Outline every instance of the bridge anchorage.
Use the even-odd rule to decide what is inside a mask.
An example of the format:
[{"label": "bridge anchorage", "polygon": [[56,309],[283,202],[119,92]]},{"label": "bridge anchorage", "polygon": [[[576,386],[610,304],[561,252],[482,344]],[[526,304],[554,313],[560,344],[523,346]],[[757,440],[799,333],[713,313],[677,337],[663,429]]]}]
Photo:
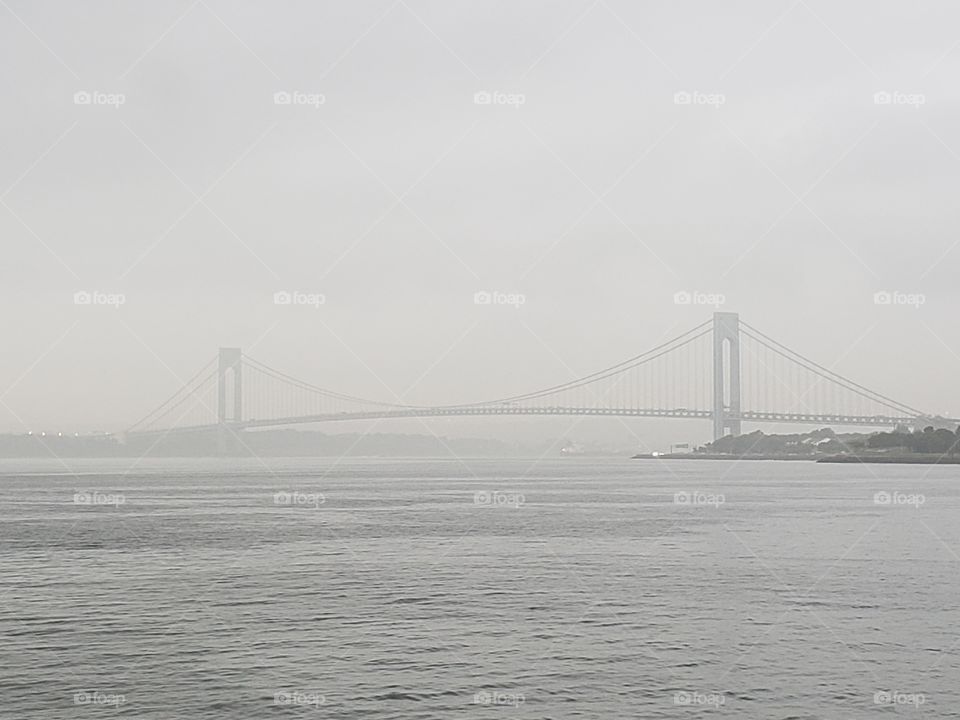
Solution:
[{"label": "bridge anchorage", "polygon": [[224,348],[170,398],[130,428],[125,436],[153,442],[184,433],[213,433],[221,452],[236,452],[242,430],[261,427],[356,420],[447,416],[564,415],[703,419],[712,421],[715,438],[741,433],[743,423],[783,423],[824,426],[845,425],[868,427],[916,426],[930,419],[925,413],[858,384],[797,353],[728,312],[716,312],[713,318],[636,356],[580,378],[527,393],[490,400],[449,405],[412,405],[371,400],[317,386],[271,367],[234,348]]}]

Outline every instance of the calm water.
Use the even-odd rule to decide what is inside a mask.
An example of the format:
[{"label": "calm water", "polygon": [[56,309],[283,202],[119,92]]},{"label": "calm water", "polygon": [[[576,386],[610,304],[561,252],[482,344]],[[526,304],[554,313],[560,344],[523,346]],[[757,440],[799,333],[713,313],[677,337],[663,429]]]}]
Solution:
[{"label": "calm water", "polygon": [[139,717],[144,718],[634,718],[714,717],[775,718],[960,717],[960,471],[955,467],[857,467],[768,462],[571,460],[527,461],[368,460],[340,462],[310,459],[242,463],[150,461],[125,474],[125,461],[75,461],[73,475],[57,464],[4,461],[0,466],[0,716],[15,718]]}]

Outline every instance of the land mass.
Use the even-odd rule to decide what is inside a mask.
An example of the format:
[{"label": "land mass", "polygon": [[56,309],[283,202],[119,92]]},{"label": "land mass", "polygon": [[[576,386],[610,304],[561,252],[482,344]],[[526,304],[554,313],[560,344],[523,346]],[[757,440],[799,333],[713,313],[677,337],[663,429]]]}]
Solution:
[{"label": "land mass", "polygon": [[644,453],[633,456],[638,459],[722,459],[761,460],[806,460],[829,463],[859,463],[960,464],[960,425],[953,429],[928,427],[915,431],[902,427],[891,432],[863,433],[837,433],[828,427],[801,434],[766,434],[760,431],[736,436],[726,436],[686,453]]}]

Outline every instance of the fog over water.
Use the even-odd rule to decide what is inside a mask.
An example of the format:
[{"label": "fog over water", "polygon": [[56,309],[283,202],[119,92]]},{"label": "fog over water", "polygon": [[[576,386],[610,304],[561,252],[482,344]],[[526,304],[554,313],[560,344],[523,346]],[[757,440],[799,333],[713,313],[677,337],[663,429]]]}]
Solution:
[{"label": "fog over water", "polygon": [[[722,307],[848,377],[931,413],[958,414],[958,336],[954,185],[960,173],[957,7],[951,2],[747,2],[743,3],[499,2],[227,3],[34,3],[10,0],[0,10],[0,50],[4,63],[0,225],[8,260],[2,268],[4,354],[0,430],[120,431],[159,403],[223,346],[237,346],[298,378],[362,397],[427,404],[478,401],[563,382],[628,358],[708,318],[715,306],[674,302],[680,291],[722,296]],[[710,438],[707,424],[594,421],[580,424],[577,440],[662,443]],[[566,421],[500,422],[483,419],[430,420],[436,433],[540,439],[563,436]],[[479,290],[523,295],[522,306],[473,304]],[[278,290],[323,295],[323,305],[276,305]],[[123,304],[74,304],[78,291],[123,297]],[[883,291],[904,303],[876,304]]]}]

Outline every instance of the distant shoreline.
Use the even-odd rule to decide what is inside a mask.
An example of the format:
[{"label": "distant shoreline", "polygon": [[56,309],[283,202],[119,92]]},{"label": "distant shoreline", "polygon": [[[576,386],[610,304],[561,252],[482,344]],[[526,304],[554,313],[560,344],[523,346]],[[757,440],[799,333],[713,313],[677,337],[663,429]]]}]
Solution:
[{"label": "distant shoreline", "polygon": [[856,464],[861,463],[896,464],[960,464],[960,456],[955,455],[951,456],[924,454],[915,454],[879,455],[835,455],[818,458],[817,462],[824,463]]},{"label": "distant shoreline", "polygon": [[655,455],[651,453],[634,454],[631,459],[670,460],[732,460],[803,461],[820,463],[849,464],[943,464],[951,465],[960,464],[960,456],[945,456],[926,454],[911,454],[883,455],[879,454],[863,455],[853,455],[849,454],[824,456],[816,455],[811,456],[774,454],[757,454],[743,455],[708,453],[667,453]]},{"label": "distant shoreline", "polygon": [[631,459],[673,460],[677,459],[688,460],[767,460],[790,461],[815,461],[817,457],[811,456],[780,454],[760,454],[740,455],[716,453],[665,453],[655,455],[651,453],[641,453],[632,456]]}]

